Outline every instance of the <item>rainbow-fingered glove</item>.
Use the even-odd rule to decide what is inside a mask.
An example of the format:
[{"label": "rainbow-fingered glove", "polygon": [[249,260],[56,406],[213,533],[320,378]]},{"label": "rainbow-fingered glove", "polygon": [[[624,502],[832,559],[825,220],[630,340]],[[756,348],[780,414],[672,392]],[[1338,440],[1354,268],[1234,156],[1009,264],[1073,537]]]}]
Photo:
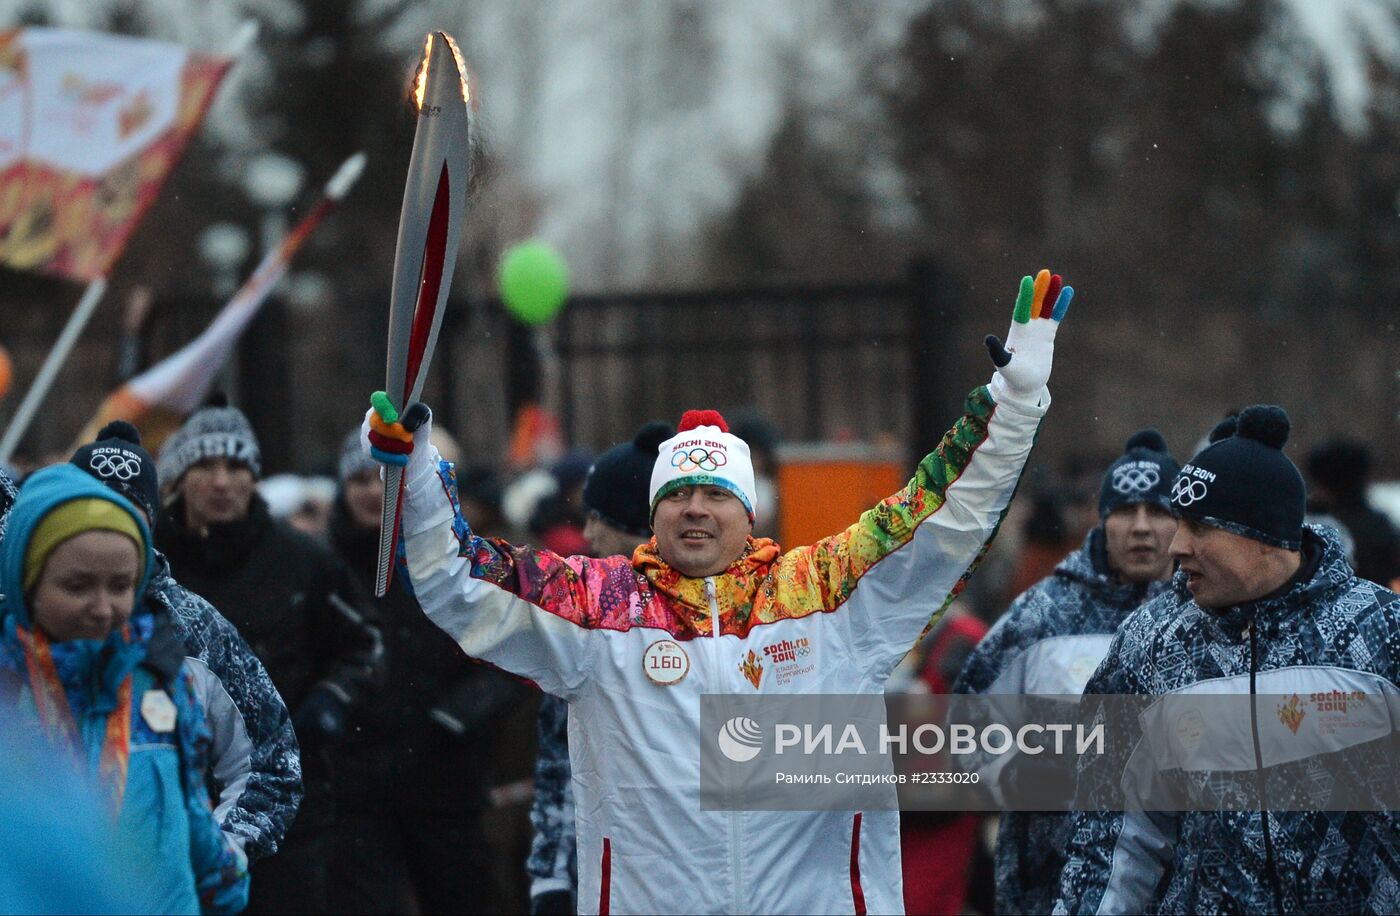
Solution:
[{"label": "rainbow-fingered glove", "polygon": [[1067,312],[1074,293],[1073,288],[1064,285],[1061,276],[1043,268],[1034,279],[1028,275],[1022,279],[1011,326],[1004,345],[996,335],[989,335],[984,339],[990,355],[997,368],[989,389],[999,403],[1007,398],[1026,400],[1036,397],[1048,382],[1052,364],[1055,335]]},{"label": "rainbow-fingered glove", "polygon": [[[418,457],[418,464],[428,461],[427,452],[430,446],[431,410],[419,401],[412,404],[400,415],[385,392],[376,390],[371,397],[371,408],[367,412],[362,427],[362,444],[370,456],[379,463],[407,469],[411,461]],[[421,442],[422,447],[415,450],[415,442]]]}]

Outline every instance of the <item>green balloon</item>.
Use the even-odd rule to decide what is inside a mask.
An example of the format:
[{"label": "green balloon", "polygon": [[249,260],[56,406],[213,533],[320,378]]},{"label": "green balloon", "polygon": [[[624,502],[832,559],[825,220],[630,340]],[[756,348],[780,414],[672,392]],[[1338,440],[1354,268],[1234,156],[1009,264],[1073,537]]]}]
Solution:
[{"label": "green balloon", "polygon": [[500,295],[508,311],[519,320],[530,325],[541,325],[552,319],[562,307],[567,295],[567,268],[562,258],[555,249],[543,241],[532,240],[516,244],[507,250],[500,261],[499,276]]}]

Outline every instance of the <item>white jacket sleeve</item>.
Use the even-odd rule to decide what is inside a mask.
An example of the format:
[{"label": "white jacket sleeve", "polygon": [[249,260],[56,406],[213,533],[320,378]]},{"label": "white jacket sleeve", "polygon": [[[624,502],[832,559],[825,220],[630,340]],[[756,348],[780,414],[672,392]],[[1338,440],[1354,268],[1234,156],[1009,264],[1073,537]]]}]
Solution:
[{"label": "white jacket sleeve", "polygon": [[435,460],[406,484],[401,520],[409,579],[418,601],[429,618],[455,640],[465,653],[535,682],[543,691],[570,699],[588,679],[598,641],[606,635],[588,586],[616,565],[628,562],[622,556],[601,560],[579,557],[564,558],[547,551],[513,546],[476,535],[461,514],[452,464]]}]

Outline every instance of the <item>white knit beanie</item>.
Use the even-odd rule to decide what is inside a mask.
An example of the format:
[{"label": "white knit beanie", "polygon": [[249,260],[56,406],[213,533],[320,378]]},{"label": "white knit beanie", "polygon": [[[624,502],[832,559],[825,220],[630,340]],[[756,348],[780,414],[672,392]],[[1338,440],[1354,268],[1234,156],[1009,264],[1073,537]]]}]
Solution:
[{"label": "white knit beanie", "polygon": [[757,499],[752,460],[747,442],[730,433],[726,420],[715,410],[691,410],[683,415],[676,435],[660,443],[650,482],[650,503],[652,519],[659,501],[672,491],[685,486],[719,485],[732,492],[743,504],[752,520]]}]

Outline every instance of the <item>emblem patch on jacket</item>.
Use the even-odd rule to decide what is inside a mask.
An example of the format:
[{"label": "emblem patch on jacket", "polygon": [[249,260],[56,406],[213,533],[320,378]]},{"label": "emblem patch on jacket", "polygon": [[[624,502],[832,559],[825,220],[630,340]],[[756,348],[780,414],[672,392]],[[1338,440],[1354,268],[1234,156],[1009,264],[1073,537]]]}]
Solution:
[{"label": "emblem patch on jacket", "polygon": [[664,639],[653,643],[646,648],[643,657],[643,670],[647,677],[654,683],[661,686],[672,686],[683,680],[690,671],[690,661],[684,648],[674,640]]},{"label": "emblem patch on jacket", "polygon": [[764,670],[761,659],[750,648],[746,658],[742,660],[739,666],[740,671],[756,690],[759,689]]},{"label": "emblem patch on jacket", "polygon": [[177,717],[177,710],[173,702],[163,689],[150,689],[143,694],[140,708],[143,719],[154,733],[168,733],[174,730]]}]

